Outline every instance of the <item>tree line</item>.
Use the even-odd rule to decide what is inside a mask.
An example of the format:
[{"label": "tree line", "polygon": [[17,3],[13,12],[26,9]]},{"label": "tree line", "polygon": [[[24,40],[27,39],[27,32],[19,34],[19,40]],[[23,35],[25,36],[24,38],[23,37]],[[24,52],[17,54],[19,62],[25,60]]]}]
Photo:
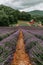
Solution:
[{"label": "tree line", "polygon": [[25,12],[21,12],[18,10],[13,9],[10,7],[2,5],[0,5],[0,26],[9,26],[9,25],[18,23],[18,20],[22,20],[29,21],[31,20],[31,15],[29,13]]}]

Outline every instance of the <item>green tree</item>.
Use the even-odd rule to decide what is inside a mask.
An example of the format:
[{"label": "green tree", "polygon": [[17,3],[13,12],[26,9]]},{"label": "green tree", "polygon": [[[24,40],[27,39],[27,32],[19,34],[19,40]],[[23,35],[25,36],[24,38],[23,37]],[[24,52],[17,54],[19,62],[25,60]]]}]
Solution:
[{"label": "green tree", "polygon": [[5,11],[0,11],[0,26],[9,26],[9,21],[8,16],[3,12]]}]

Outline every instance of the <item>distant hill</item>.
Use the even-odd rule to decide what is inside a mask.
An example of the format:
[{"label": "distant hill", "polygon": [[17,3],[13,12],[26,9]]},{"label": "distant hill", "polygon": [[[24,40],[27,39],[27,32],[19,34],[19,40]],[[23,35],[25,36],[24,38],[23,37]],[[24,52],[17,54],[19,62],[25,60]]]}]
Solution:
[{"label": "distant hill", "polygon": [[43,16],[43,11],[37,10],[33,10],[35,11],[28,12],[32,15],[38,15]]}]

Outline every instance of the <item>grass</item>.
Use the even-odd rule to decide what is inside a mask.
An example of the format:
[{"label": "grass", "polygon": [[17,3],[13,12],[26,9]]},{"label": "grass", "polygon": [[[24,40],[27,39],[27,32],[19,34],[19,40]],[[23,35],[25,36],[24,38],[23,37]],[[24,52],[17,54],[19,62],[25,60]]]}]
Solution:
[{"label": "grass", "polygon": [[35,21],[35,23],[31,25],[29,22],[29,21],[18,20],[18,22],[19,23],[10,25],[14,27],[15,26],[33,26],[37,27],[39,24],[40,23],[36,23]]},{"label": "grass", "polygon": [[19,23],[10,25],[14,27],[15,26],[30,26],[29,21],[18,20],[18,22]]},{"label": "grass", "polygon": [[18,24],[21,26],[29,26],[28,21],[18,21]]}]

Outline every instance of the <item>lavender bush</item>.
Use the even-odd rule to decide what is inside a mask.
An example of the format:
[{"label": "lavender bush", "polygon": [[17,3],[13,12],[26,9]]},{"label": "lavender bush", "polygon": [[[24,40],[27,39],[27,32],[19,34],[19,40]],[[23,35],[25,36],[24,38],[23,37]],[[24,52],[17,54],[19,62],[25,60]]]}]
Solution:
[{"label": "lavender bush", "polygon": [[0,65],[6,65],[8,60],[9,60],[9,62],[8,65],[11,61],[9,59],[11,57],[12,58],[10,55],[14,54],[12,53],[15,52],[16,48],[17,38],[18,40],[19,31],[18,31],[14,33],[7,38],[1,41],[0,44],[1,44],[0,47]]},{"label": "lavender bush", "polygon": [[28,56],[29,54],[33,65],[43,65],[43,41],[39,39],[29,32],[25,30],[23,30],[23,32],[25,43],[25,47],[26,51],[28,54]]}]

